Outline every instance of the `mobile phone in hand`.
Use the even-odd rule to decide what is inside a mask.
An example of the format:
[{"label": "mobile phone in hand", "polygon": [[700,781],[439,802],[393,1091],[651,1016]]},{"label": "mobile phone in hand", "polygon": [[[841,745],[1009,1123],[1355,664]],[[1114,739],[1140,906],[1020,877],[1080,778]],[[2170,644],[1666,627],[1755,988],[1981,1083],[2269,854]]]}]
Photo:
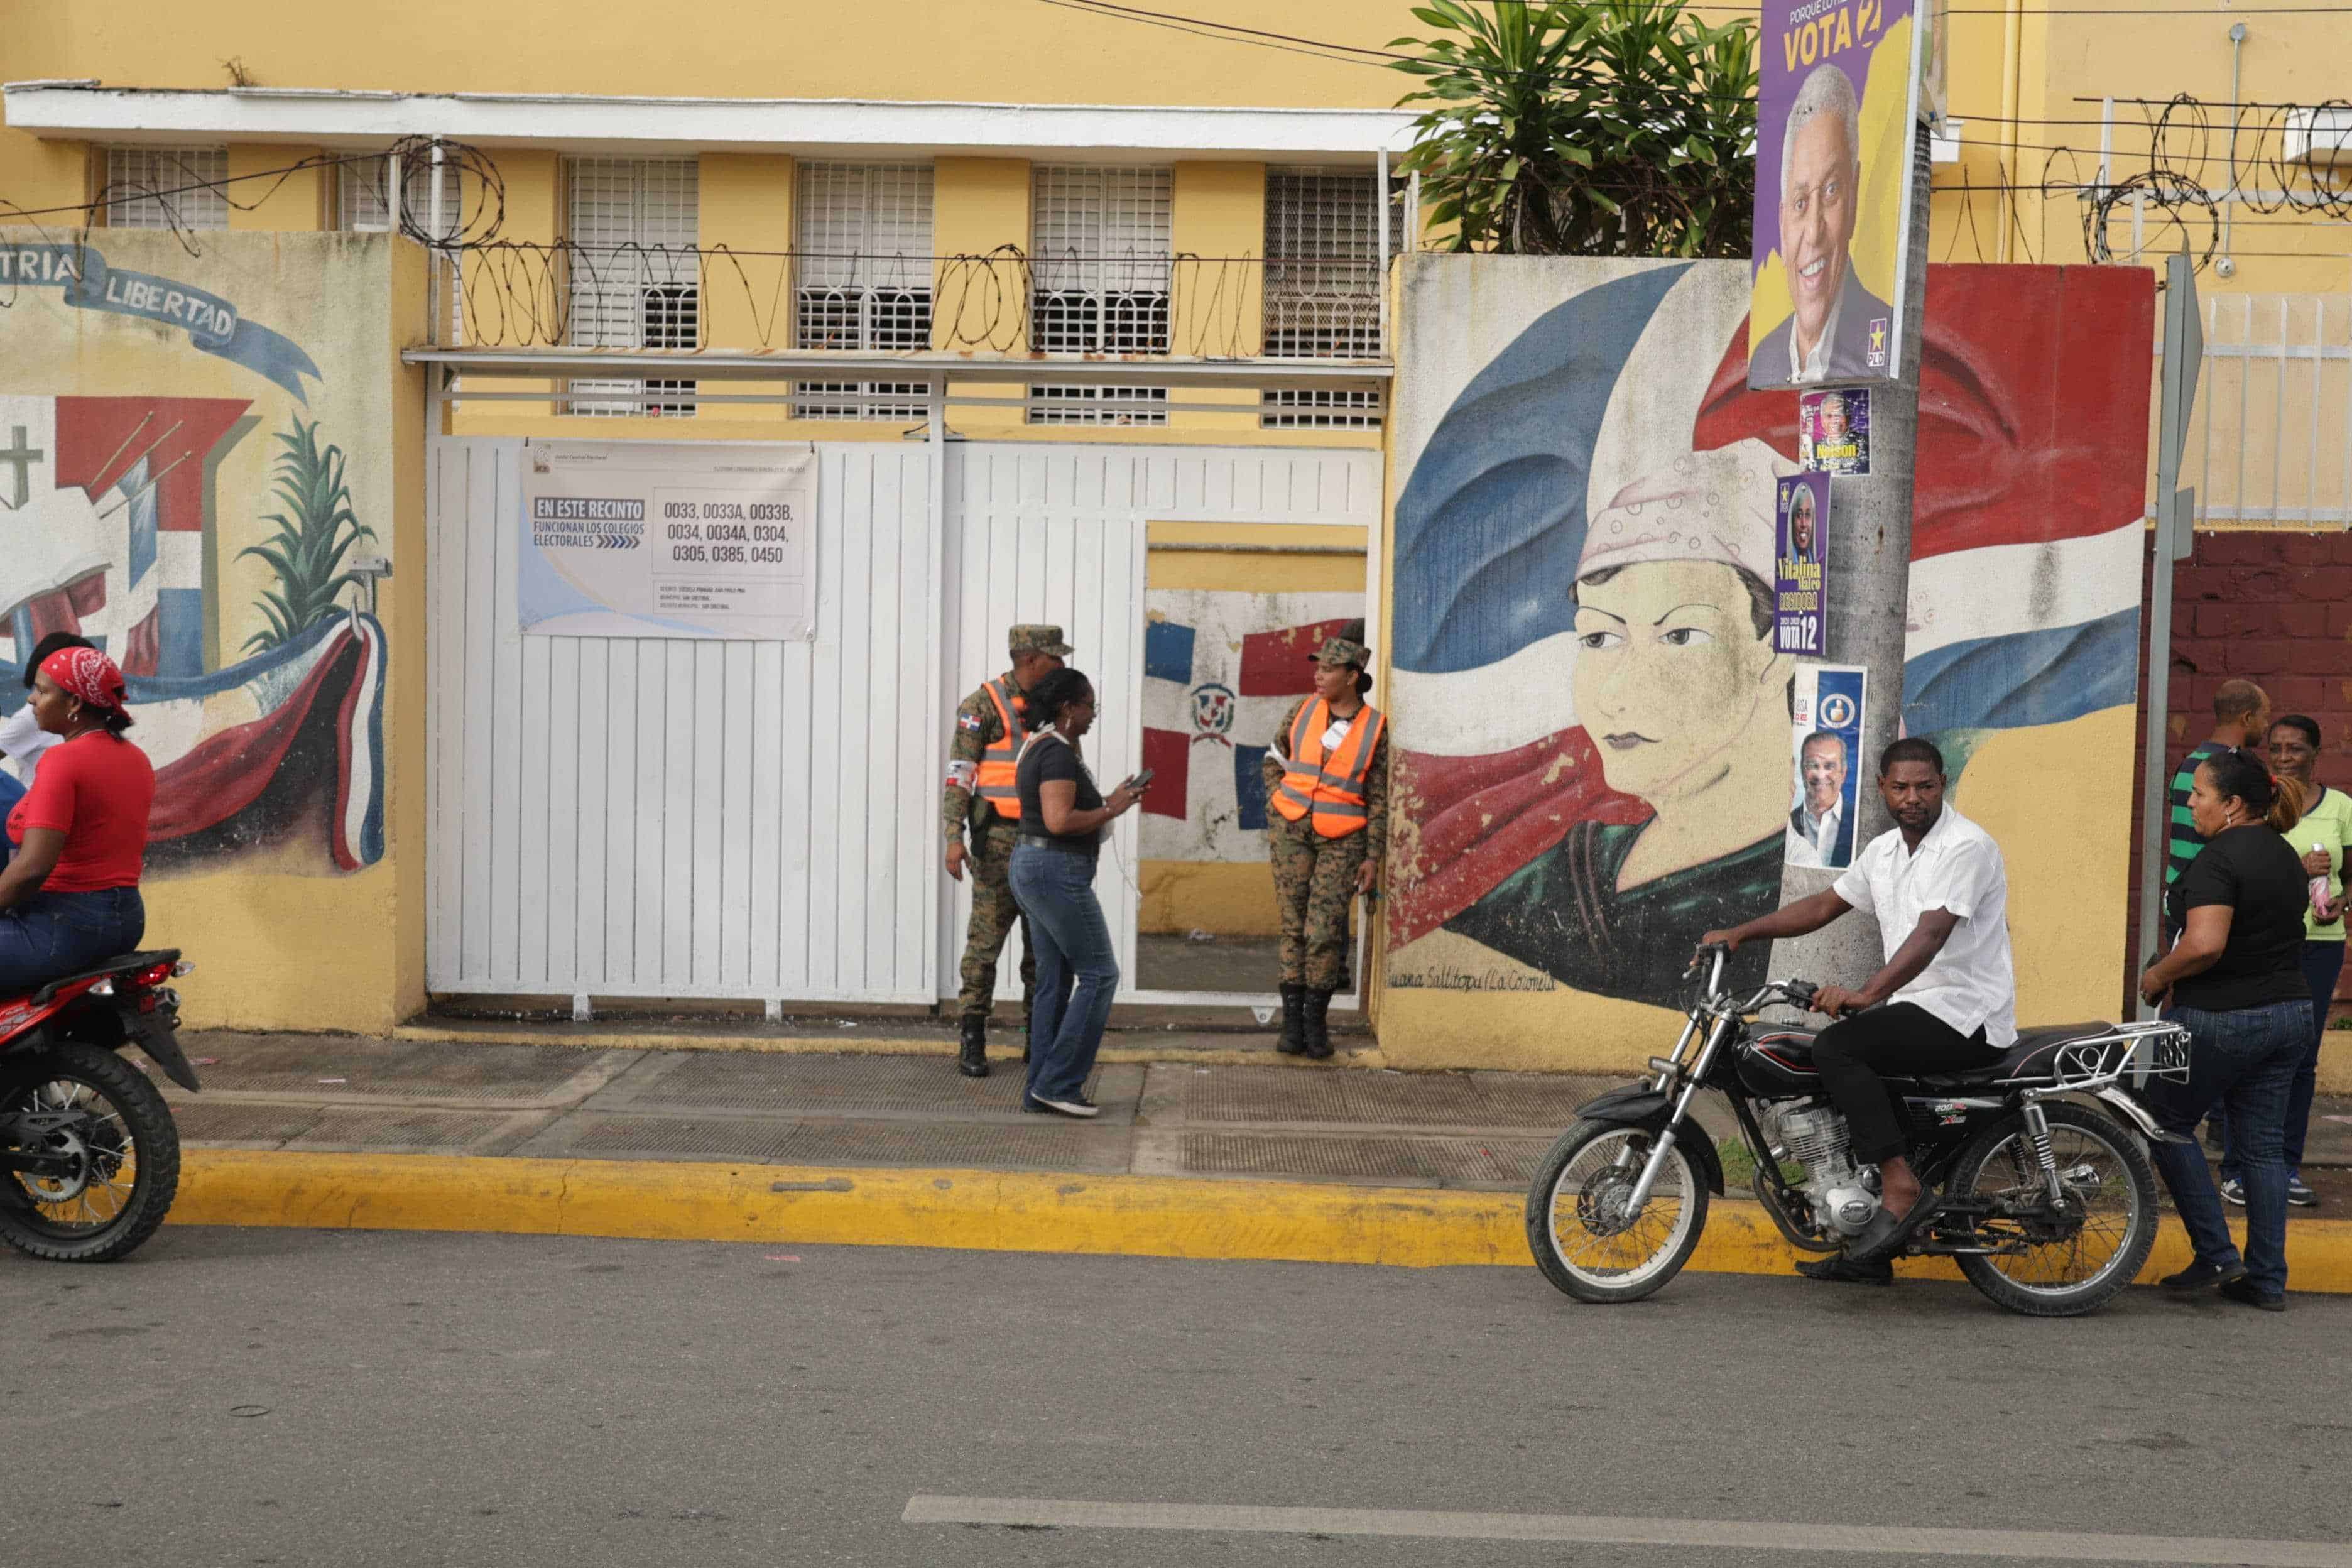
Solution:
[{"label": "mobile phone in hand", "polygon": [[1139,794],[1148,788],[1154,776],[1154,770],[1148,768],[1130,777],[1126,785],[1131,793]]}]

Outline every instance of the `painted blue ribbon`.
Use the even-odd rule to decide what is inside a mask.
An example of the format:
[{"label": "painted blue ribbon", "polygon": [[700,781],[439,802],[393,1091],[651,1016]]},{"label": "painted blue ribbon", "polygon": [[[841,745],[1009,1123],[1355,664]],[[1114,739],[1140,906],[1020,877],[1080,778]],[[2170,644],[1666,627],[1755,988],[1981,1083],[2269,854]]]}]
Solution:
[{"label": "painted blue ribbon", "polygon": [[98,251],[86,245],[22,244],[0,247],[0,286],[58,287],[69,306],[131,316],[184,329],[197,350],[230,360],[261,374],[308,405],[301,375],[323,381],[322,374],[299,345],[279,333],[244,318],[229,300],[205,290],[158,276],[110,268]]}]

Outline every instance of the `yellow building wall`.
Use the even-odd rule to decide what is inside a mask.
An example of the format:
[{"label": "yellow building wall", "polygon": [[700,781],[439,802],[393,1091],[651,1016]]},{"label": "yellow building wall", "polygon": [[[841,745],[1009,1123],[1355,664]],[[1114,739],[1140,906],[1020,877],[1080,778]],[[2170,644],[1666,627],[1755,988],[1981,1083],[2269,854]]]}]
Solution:
[{"label": "yellow building wall", "polygon": [[[723,244],[730,254],[709,257],[703,299],[707,341],[714,344],[750,344],[764,339],[785,345],[793,341],[794,300],[788,259],[795,239],[794,159],[780,155],[714,153],[698,158],[698,225],[705,247]],[[773,420],[781,411],[772,405],[710,403],[698,405],[697,426]],[[785,388],[776,382],[703,381],[698,391],[715,395],[779,395]]]},{"label": "yellow building wall", "polygon": [[[2085,261],[2084,204],[2074,190],[2004,190],[2006,186],[2091,182],[2098,171],[2103,98],[2151,100],[2147,108],[2118,101],[2112,143],[2112,176],[2119,181],[2152,168],[2150,124],[2175,94],[2188,93],[2208,106],[2202,113],[2175,113],[2168,142],[2172,166],[2216,188],[2229,178],[2230,102],[2315,104],[2343,96],[2344,16],[2187,9],[2114,16],[2068,15],[2018,1],[2004,6],[1957,7],[1948,18],[1951,113],[1967,122],[1959,164],[1937,169],[1934,260],[2063,263]],[[2200,294],[2345,293],[2352,281],[2352,225],[2295,213],[2258,214],[2239,206],[2226,221],[2232,270],[2209,267],[2198,277]],[[2253,108],[2240,121],[2240,180],[2249,187],[2277,184],[2279,112]],[[2151,205],[2144,226],[2154,267],[2179,248],[2181,234]],[[2192,209],[2187,215],[2193,252],[2201,255],[2214,239],[2212,219]],[[2108,224],[2108,243],[2119,258],[2128,251],[2132,228],[2126,205]],[[2247,27],[2234,87],[2230,28]]]},{"label": "yellow building wall", "polygon": [[[1025,159],[942,157],[934,165],[934,249],[943,260],[934,292],[933,347],[986,356],[992,343],[1007,353],[1020,353],[1028,348],[1025,331],[1001,320],[1004,310],[1020,307],[1026,286],[1026,270],[1018,258],[1031,249],[1032,167]],[[956,430],[995,437],[1019,431],[1025,420],[1019,406],[974,406],[950,409],[949,423]],[[1024,397],[1025,382],[956,378],[950,383],[954,395],[992,398]]]},{"label": "yellow building wall", "polygon": [[[169,232],[104,230],[87,236],[105,265],[204,290],[229,302],[242,322],[283,335],[317,367],[299,397],[237,358],[201,352],[181,327],[67,304],[57,288],[22,288],[0,328],[9,369],[5,392],[29,417],[56,417],[50,399],[125,399],[106,416],[155,446],[158,467],[182,431],[210,504],[195,508],[166,495],[160,527],[183,534],[202,520],[204,644],[212,693],[197,700],[152,702],[134,689],[132,736],[159,765],[159,818],[198,816],[227,783],[194,784],[181,763],[203,744],[245,754],[253,724],[303,711],[302,736],[250,805],[203,831],[150,844],[147,944],[182,948],[199,967],[182,987],[186,1022],[202,1027],[384,1030],[424,1002],[424,487],[421,381],[396,359],[423,311],[424,255],[386,235],[209,234],[194,257]],[[273,534],[281,464],[298,419],[340,455],[352,513],[373,534],[349,552],[394,561],[373,611],[383,647],[382,745],[371,746],[362,706],[343,740],[332,700],[307,710],[282,708],[284,681],[265,680],[252,666],[267,595],[286,587],[267,562],[241,552]],[[95,497],[45,468],[35,478],[36,522],[53,534],[88,534],[97,555],[120,560],[110,542],[128,529]],[[340,775],[369,786],[381,768],[383,853],[355,870],[338,865],[332,826],[344,810]],[[0,562],[0,600],[16,603],[58,591],[48,567],[14,552]],[[326,648],[360,646],[347,613],[361,595],[345,587],[327,619]],[[196,586],[168,549],[153,562],[167,589]],[[132,423],[139,403],[160,398],[203,400]],[[228,776],[257,783],[249,764]]]},{"label": "yellow building wall", "polygon": [[332,188],[328,170],[322,166],[295,167],[305,160],[321,156],[320,149],[232,143],[227,150],[228,174],[232,182],[228,226],[232,230],[308,231],[332,226],[328,205]]}]

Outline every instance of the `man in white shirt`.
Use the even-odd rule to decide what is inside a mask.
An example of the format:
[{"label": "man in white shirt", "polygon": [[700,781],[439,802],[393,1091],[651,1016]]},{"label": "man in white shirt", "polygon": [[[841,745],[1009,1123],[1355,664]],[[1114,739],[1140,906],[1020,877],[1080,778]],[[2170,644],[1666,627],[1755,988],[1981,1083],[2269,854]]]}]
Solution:
[{"label": "man in white shirt", "polygon": [[[1838,1020],[1816,1038],[1812,1056],[1825,1089],[1850,1123],[1853,1158],[1878,1165],[1882,1179],[1882,1208],[1838,1262],[1883,1266],[1932,1215],[1936,1205],[1907,1163],[1908,1142],[1898,1106],[1883,1083],[1882,1071],[1907,1077],[1969,1069],[1996,1061],[2016,1041],[2013,969],[2007,925],[2005,868],[1999,847],[1984,830],[1944,805],[1945,770],[1939,751],[1927,741],[1906,737],[1883,752],[1878,787],[1896,827],[1874,838],[1833,887],[1728,931],[1710,931],[1701,940],[1734,948],[1748,940],[1808,934],[1858,908],[1877,917],[1885,963],[1859,990],[1824,984],[1816,997],[1815,1009]],[[1816,1271],[1819,1278],[1865,1279],[1850,1268]]]}]

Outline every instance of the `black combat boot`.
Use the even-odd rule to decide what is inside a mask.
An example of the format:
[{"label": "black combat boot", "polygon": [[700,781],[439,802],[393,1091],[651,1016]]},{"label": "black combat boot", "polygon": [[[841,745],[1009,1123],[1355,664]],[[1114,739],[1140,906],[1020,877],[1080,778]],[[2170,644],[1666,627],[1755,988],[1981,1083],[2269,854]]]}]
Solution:
[{"label": "black combat boot", "polygon": [[1323,990],[1308,990],[1305,992],[1303,1014],[1305,1055],[1316,1059],[1328,1059],[1335,1054],[1328,1031],[1328,1012],[1336,993]]},{"label": "black combat boot", "polygon": [[1305,1014],[1307,992],[1303,984],[1285,982],[1280,984],[1283,1016],[1281,1030],[1276,1047],[1278,1053],[1294,1056],[1307,1052]]},{"label": "black combat boot", "polygon": [[957,1068],[965,1077],[978,1079],[991,1076],[985,1052],[987,1022],[983,1015],[966,1015],[961,1020],[961,1044]]}]

